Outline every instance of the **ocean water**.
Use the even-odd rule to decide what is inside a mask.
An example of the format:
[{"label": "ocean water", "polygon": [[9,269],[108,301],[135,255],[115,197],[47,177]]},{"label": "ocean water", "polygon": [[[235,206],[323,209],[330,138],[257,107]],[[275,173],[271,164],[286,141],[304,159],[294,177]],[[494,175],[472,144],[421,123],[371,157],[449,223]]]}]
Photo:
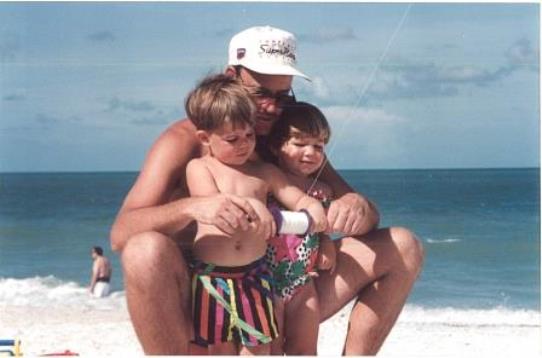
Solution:
[{"label": "ocean water", "polygon": [[[383,226],[402,226],[412,229],[422,240],[426,253],[424,269],[408,301],[410,320],[458,320],[467,324],[496,324],[502,322],[538,322],[540,307],[540,177],[538,169],[472,169],[466,170],[364,170],[340,171],[349,183],[377,203],[381,213]],[[121,269],[118,256],[110,251],[108,239],[110,227],[125,195],[135,180],[137,173],[42,173],[38,174],[0,174],[0,306],[55,306],[76,305],[99,309],[110,309],[125,304]],[[91,261],[90,250],[93,245],[101,245],[113,263],[112,296],[105,300],[90,299],[86,291],[90,278]]]}]

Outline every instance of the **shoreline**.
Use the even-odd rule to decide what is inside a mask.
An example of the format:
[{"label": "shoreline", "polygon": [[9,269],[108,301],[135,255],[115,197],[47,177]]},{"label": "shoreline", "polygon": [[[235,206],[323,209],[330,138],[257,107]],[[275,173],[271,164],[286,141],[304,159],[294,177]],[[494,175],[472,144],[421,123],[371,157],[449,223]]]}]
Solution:
[{"label": "shoreline", "polygon": [[[125,306],[111,310],[98,309],[90,307],[81,308],[77,307],[53,308],[47,307],[5,306],[0,308],[0,339],[21,339],[23,355],[37,355],[68,350],[82,355],[99,356],[144,356],[132,326]],[[462,356],[516,356],[524,357],[540,356],[542,352],[540,319],[537,324],[531,319],[527,322],[480,324],[449,322],[437,322],[413,320],[413,309],[406,308],[381,349],[379,356],[441,356],[445,355]],[[320,326],[318,349],[319,355],[327,355],[336,356],[341,354],[346,331],[348,317],[351,307],[351,303]]]}]

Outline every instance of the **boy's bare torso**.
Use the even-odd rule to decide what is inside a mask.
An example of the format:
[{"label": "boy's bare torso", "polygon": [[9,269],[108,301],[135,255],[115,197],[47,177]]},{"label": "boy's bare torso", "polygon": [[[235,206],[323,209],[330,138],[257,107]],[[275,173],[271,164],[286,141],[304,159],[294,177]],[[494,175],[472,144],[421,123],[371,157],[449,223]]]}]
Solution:
[{"label": "boy's bare torso", "polygon": [[[222,266],[240,266],[248,264],[263,256],[267,245],[266,238],[260,237],[250,228],[245,231],[239,230],[232,236],[226,234],[214,226],[210,225],[199,224],[197,233],[193,248],[195,256],[202,261]],[[254,207],[265,207],[269,185],[265,180],[265,167],[270,165],[257,160],[251,160],[240,166],[228,166],[209,156],[205,156],[197,160],[203,161],[211,173],[218,191],[225,194],[232,194],[248,198]]]}]

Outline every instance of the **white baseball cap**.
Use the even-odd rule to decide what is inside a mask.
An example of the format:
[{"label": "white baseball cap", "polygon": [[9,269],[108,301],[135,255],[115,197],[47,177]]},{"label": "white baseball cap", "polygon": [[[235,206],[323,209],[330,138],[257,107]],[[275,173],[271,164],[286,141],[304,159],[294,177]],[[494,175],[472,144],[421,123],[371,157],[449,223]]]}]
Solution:
[{"label": "white baseball cap", "polygon": [[302,77],[310,81],[311,79],[296,68],[296,38],[292,33],[276,28],[269,26],[258,26],[249,28],[234,35],[231,40],[229,46],[229,56],[228,65],[235,66],[240,65],[258,73],[274,75],[290,75]]}]

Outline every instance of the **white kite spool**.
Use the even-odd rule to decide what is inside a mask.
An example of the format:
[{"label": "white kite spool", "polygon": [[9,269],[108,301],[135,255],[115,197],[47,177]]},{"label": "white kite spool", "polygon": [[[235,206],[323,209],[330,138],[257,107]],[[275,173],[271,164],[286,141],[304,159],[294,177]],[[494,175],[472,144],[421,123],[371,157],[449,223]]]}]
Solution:
[{"label": "white kite spool", "polygon": [[275,209],[277,210],[271,210],[272,213],[277,225],[277,232],[280,234],[290,234],[303,235],[307,234],[310,228],[311,224],[311,220],[310,216],[305,210],[297,212],[281,210]]}]

